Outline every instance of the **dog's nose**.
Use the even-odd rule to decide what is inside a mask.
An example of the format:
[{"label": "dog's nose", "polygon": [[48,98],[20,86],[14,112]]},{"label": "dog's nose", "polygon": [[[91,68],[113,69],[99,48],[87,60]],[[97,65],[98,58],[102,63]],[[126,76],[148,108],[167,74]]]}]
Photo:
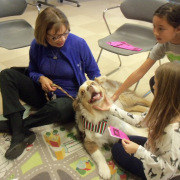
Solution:
[{"label": "dog's nose", "polygon": [[92,85],[88,85],[90,86],[87,86],[86,90],[87,89],[88,92],[91,88],[92,90]]}]

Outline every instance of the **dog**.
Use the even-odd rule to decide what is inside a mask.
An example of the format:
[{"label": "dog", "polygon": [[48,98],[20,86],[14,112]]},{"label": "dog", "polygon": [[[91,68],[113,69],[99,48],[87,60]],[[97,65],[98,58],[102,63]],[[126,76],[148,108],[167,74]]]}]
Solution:
[{"label": "dog", "polygon": [[[73,106],[76,113],[76,117],[75,117],[78,128],[84,135],[85,133],[84,144],[85,148],[90,155],[96,163],[98,167],[99,175],[104,179],[110,179],[111,175],[110,170],[106,162],[105,158],[99,149],[105,144],[113,144],[115,143],[120,139],[110,136],[107,126],[111,126],[116,127],[124,132],[128,135],[134,135],[147,136],[148,132],[146,128],[138,128],[127,123],[114,116],[110,115],[108,111],[99,111],[93,108],[94,104],[100,106],[105,100],[105,94],[110,98],[112,95],[118,88],[121,84],[118,82],[107,79],[104,75],[100,77],[95,79],[95,81],[89,80],[83,83],[80,87],[76,98],[73,102]],[[136,95],[130,91],[126,91],[121,95],[117,101],[117,106],[127,111],[146,111],[151,104],[150,102]],[[148,107],[141,106],[143,105]]]}]

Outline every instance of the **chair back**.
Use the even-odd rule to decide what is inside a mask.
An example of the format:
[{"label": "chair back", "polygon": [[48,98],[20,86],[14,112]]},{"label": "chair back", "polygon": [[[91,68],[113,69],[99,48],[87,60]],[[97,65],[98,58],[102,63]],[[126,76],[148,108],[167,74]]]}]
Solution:
[{"label": "chair back", "polygon": [[143,21],[148,22],[152,22],[154,12],[161,6],[164,4],[168,3],[167,2],[166,0],[124,0],[121,4],[121,6],[120,7],[123,14],[127,19],[131,19]]},{"label": "chair back", "polygon": [[22,15],[25,10],[27,6],[26,0],[0,0],[0,18],[3,17],[14,16],[18,15]]}]

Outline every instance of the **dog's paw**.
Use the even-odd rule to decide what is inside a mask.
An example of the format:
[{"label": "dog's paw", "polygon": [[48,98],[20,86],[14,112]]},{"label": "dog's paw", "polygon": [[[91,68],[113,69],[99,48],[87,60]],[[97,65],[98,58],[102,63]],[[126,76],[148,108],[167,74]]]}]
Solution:
[{"label": "dog's paw", "polygon": [[111,173],[109,168],[107,164],[101,164],[101,166],[99,166],[99,175],[105,180],[109,180],[111,177]]}]

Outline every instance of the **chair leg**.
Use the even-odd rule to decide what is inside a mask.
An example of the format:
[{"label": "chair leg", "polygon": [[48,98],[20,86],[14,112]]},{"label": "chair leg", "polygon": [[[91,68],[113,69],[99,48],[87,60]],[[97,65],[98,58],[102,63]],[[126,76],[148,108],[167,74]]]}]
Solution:
[{"label": "chair leg", "polygon": [[142,96],[144,98],[151,93],[151,91],[150,89],[147,93]]},{"label": "chair leg", "polygon": [[[149,91],[145,94],[142,96],[144,98],[151,93],[151,90]],[[159,61],[159,67],[161,64],[161,58]]]},{"label": "chair leg", "polygon": [[40,7],[38,3],[36,3],[37,11],[38,9],[38,13],[39,15],[41,11]]},{"label": "chair leg", "polygon": [[37,1],[38,6],[40,7],[41,5],[42,4],[47,6],[56,7],[56,6],[48,3],[48,0],[45,0],[45,2],[39,1]]},{"label": "chair leg", "polygon": [[112,71],[105,75],[108,76],[112,74],[118,70],[119,70],[122,64],[121,60],[119,55],[117,55],[119,60],[119,64],[120,62],[119,67]]},{"label": "chair leg", "polygon": [[[136,84],[134,89],[133,92],[135,92],[140,81],[140,79]],[[141,97],[145,98],[148,94],[150,94],[151,93],[151,90],[149,91]]]},{"label": "chair leg", "polygon": [[[134,89],[133,92],[135,92],[140,81],[140,79],[136,84]],[[147,95],[151,93],[151,90],[149,91],[141,97],[143,97],[143,98],[147,96]],[[150,53],[149,51],[147,58],[148,58]],[[162,63],[160,62],[159,62],[160,64]]]},{"label": "chair leg", "polygon": [[[118,70],[119,70],[120,66],[121,68],[122,63],[119,55],[117,55],[119,60],[120,65],[119,66],[119,67],[105,75],[108,76],[112,74]],[[101,48],[99,55],[96,62],[98,63],[96,64],[98,64],[100,57],[102,53],[102,50],[104,49]]]},{"label": "chair leg", "polygon": [[[151,93],[151,90],[149,91],[145,94],[142,96],[144,98]],[[161,64],[161,58],[159,61],[159,67]]]},{"label": "chair leg", "polygon": [[[72,0],[65,0],[66,1],[73,2],[71,3],[76,3],[78,8],[79,6],[80,8],[80,5],[78,1]],[[63,0],[60,0],[61,4],[63,1]]]},{"label": "chair leg", "polygon": [[98,63],[103,49],[101,49],[98,57],[97,61],[96,61],[98,65]]},{"label": "chair leg", "polygon": [[140,79],[136,84],[134,89],[133,92],[135,92],[140,81]]}]

